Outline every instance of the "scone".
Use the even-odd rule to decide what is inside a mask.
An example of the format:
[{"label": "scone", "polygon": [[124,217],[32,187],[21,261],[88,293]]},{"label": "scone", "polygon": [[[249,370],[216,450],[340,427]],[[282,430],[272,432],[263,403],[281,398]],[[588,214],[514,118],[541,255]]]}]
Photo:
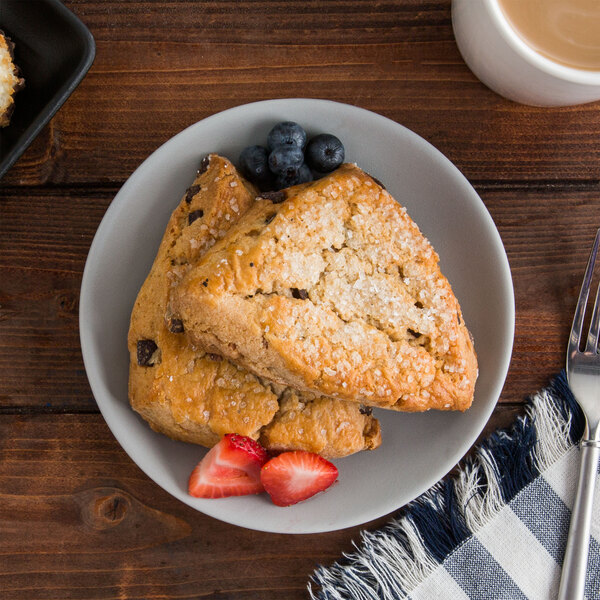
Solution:
[{"label": "scone", "polygon": [[459,304],[438,264],[438,256],[406,211],[381,185],[355,165],[345,164],[333,173],[309,185],[288,189],[285,193],[258,200],[243,217],[186,275],[172,296],[172,310],[181,319],[188,334],[207,351],[220,353],[259,376],[298,389],[362,404],[405,411],[442,410],[466,410],[472,402],[478,367],[472,341],[463,321]]},{"label": "scone", "polygon": [[256,190],[238,175],[232,163],[214,153],[203,161],[197,177],[172,215],[151,270],[138,295],[132,313],[128,338],[130,357],[129,397],[132,407],[157,431],[179,440],[212,446],[226,433],[235,432],[258,439],[270,450],[302,449],[317,452],[328,458],[344,456],[364,449],[377,447],[380,443],[379,423],[363,408],[327,398],[298,394],[281,387],[263,383],[254,375],[214,353],[208,354],[188,342],[182,322],[167,312],[169,294],[182,276],[253,204]]},{"label": "scone", "polygon": [[0,127],[5,127],[9,125],[14,108],[14,97],[15,93],[24,87],[24,79],[20,77],[18,68],[13,61],[13,53],[14,45],[10,39],[9,40],[0,29]]}]

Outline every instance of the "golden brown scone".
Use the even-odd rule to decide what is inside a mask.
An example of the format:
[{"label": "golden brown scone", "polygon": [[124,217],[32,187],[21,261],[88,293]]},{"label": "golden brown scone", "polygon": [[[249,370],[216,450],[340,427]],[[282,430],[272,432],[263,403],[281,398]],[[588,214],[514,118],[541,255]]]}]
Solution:
[{"label": "golden brown scone", "polygon": [[364,449],[373,449],[379,446],[381,442],[379,422],[371,416],[371,407],[362,407],[354,403],[328,398],[322,396],[309,400],[312,396],[286,387],[284,393],[280,395],[280,409],[273,421],[262,429],[260,439],[261,444],[272,451],[280,451],[292,449],[299,449],[318,453],[327,458],[334,458],[346,455],[349,448]]},{"label": "golden brown scone", "polygon": [[190,336],[208,351],[218,352],[258,375],[293,388],[364,404],[406,411],[467,409],[472,401],[478,366],[472,340],[462,320],[460,308],[449,284],[440,271],[437,254],[404,209],[377,182],[354,165],[346,164],[331,174],[307,186],[287,190],[285,202],[275,203],[268,199],[258,200],[239,222],[185,276],[172,297],[172,309],[181,318]]},{"label": "golden brown scone", "polygon": [[195,180],[172,215],[151,270],[138,295],[132,313],[128,338],[130,361],[129,396],[132,407],[146,419],[154,429],[177,439],[212,446],[227,432],[236,432],[256,438],[261,427],[271,421],[278,408],[277,398],[270,390],[262,386],[255,377],[239,371],[234,365],[217,357],[212,358],[190,346],[180,323],[165,315],[169,292],[189,265],[194,263],[209,246],[225,233],[228,223],[237,219],[253,202],[255,191],[239,177],[230,163],[219,156],[213,155],[204,161]]},{"label": "golden brown scone", "polygon": [[13,61],[13,53],[14,45],[10,39],[9,40],[0,29],[0,127],[5,127],[9,125],[14,107],[14,97],[15,93],[24,87],[24,79],[20,77],[18,68]]},{"label": "golden brown scone", "polygon": [[[280,410],[278,397],[291,393],[275,386],[265,385],[254,375],[215,354],[208,354],[188,342],[181,322],[167,312],[169,294],[186,270],[198,260],[254,202],[256,190],[240,177],[231,162],[214,154],[204,161],[196,179],[172,215],[150,272],[138,295],[132,313],[128,338],[130,357],[129,395],[132,406],[157,431],[179,440],[212,446],[226,433],[235,432],[258,439],[269,428],[263,441],[268,449],[318,449],[328,459],[343,456],[380,445],[379,422],[354,405],[338,410],[338,403],[329,399],[304,398],[304,409],[295,416]],[[314,420],[321,417],[321,410],[311,409],[313,401],[328,411],[337,411],[339,419],[330,418],[317,429]],[[277,425],[282,418],[286,427]]]}]

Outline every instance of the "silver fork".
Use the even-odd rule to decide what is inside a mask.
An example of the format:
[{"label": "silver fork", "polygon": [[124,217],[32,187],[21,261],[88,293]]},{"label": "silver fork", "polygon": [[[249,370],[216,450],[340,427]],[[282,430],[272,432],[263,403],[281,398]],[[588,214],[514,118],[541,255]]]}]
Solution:
[{"label": "silver fork", "polygon": [[577,492],[572,512],[571,521],[561,576],[558,600],[583,600],[588,558],[589,538],[593,504],[594,490],[600,452],[600,352],[599,343],[600,331],[600,285],[597,291],[588,334],[584,351],[580,351],[584,317],[600,243],[600,229],[599,229],[591,252],[576,308],[569,340],[566,361],[567,380],[572,391],[585,416],[586,427],[580,444],[581,452],[581,461]]}]

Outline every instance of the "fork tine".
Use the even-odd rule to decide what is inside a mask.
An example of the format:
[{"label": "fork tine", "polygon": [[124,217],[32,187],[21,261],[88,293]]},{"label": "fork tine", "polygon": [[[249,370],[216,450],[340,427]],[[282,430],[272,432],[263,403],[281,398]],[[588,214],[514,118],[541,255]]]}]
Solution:
[{"label": "fork tine", "polygon": [[600,244],[600,228],[596,234],[595,240],[588,262],[577,304],[570,335],[569,350],[578,350],[581,337],[584,316],[595,265],[596,258]]},{"label": "fork tine", "polygon": [[594,306],[586,347],[586,351],[596,353],[598,349],[598,339],[600,327],[600,285],[599,285],[596,292]]},{"label": "fork tine", "polygon": [[[586,347],[586,351],[596,353],[598,349],[598,342],[600,330],[600,285],[599,283],[596,293],[594,305]],[[600,230],[599,228],[596,238],[596,247],[600,234]],[[593,266],[592,268],[592,274],[593,272]]]}]

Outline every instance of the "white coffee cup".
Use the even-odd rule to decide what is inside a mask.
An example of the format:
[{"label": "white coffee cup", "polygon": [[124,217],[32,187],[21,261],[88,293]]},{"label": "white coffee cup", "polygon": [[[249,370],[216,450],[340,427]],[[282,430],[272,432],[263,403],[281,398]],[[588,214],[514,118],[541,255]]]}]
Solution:
[{"label": "white coffee cup", "polygon": [[466,63],[477,77],[490,88],[506,98],[525,104],[540,106],[561,106],[585,103],[600,100],[600,72],[573,68],[557,63],[541,55],[525,43],[508,22],[497,0],[452,0],[452,22],[458,47]]}]

